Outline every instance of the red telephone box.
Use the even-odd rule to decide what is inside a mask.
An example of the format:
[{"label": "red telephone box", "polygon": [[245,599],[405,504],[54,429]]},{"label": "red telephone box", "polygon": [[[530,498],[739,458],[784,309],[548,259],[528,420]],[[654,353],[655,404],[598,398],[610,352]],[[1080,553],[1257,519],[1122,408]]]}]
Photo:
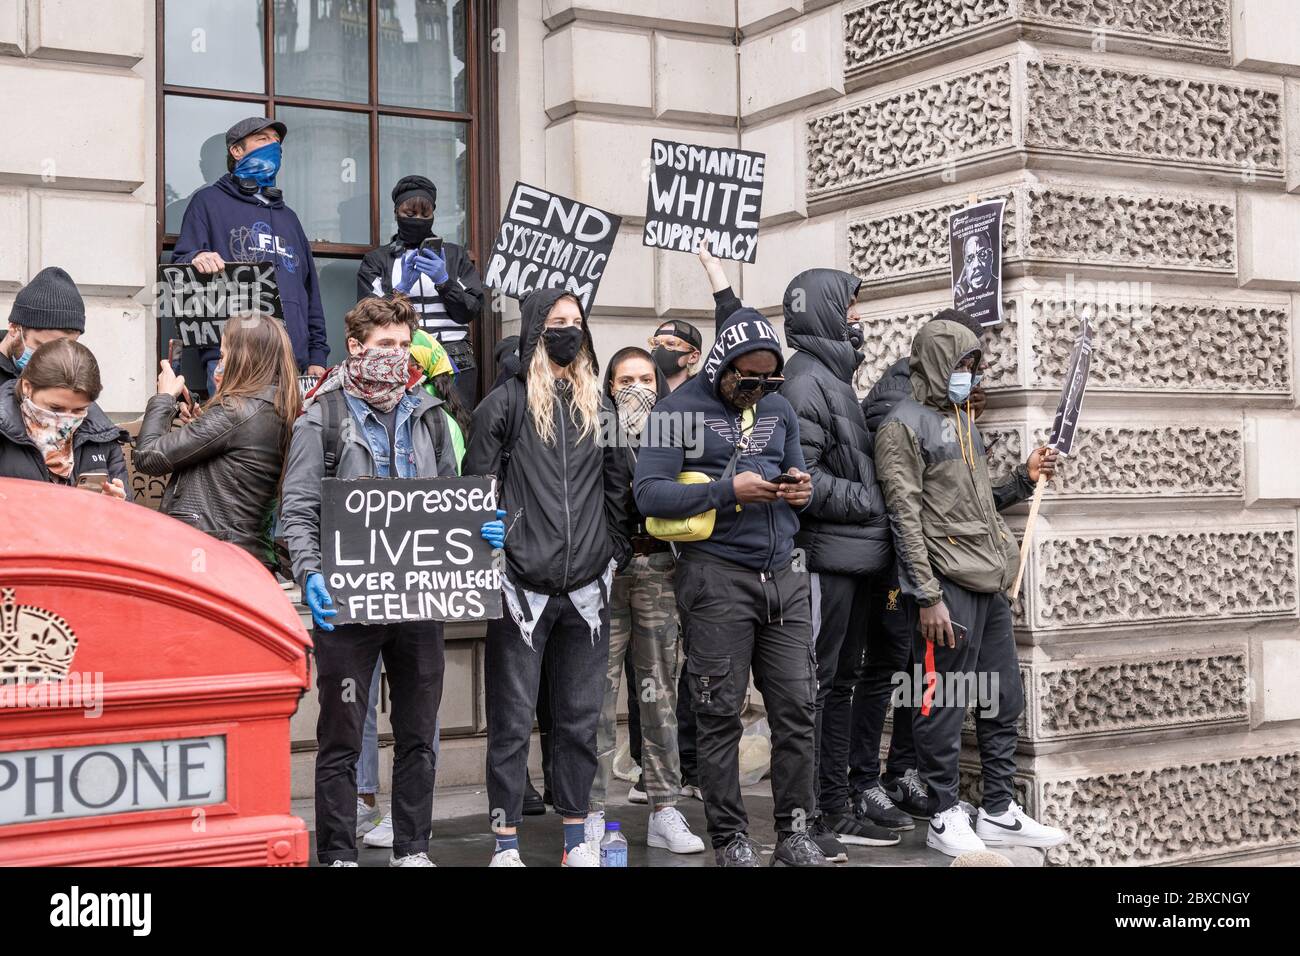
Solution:
[{"label": "red telephone box", "polygon": [[250,554],[146,508],[81,490],[21,480],[0,480],[0,512],[4,517],[0,554],[0,865],[306,865],[308,841],[304,823],[290,814],[290,718],[308,684],[308,636],[280,585]]}]

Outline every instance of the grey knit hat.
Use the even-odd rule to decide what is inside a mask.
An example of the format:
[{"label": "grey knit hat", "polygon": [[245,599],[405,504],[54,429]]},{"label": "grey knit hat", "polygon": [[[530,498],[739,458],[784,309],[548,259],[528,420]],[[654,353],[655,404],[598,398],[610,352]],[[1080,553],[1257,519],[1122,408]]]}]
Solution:
[{"label": "grey knit hat", "polygon": [[85,332],[85,307],[81,296],[69,274],[63,268],[51,266],[41,270],[15,297],[9,319],[10,323],[26,328],[74,331],[81,333]]}]

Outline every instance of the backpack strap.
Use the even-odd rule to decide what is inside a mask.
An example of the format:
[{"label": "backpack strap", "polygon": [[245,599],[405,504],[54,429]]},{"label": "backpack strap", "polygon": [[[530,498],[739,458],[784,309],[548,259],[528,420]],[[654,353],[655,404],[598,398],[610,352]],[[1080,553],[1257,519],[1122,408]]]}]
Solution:
[{"label": "backpack strap", "polygon": [[522,390],[522,385],[517,378],[512,378],[505,383],[509,396],[507,415],[509,429],[501,449],[498,479],[504,487],[507,470],[517,441],[523,429],[526,406],[523,395],[519,394]]},{"label": "backpack strap", "polygon": [[[423,418],[435,451],[435,460],[442,456],[447,426],[445,404],[441,404],[431,408],[424,413]],[[432,419],[432,424],[428,423]]]},{"label": "backpack strap", "polygon": [[326,393],[318,398],[322,412],[322,444],[324,455],[324,478],[333,478],[336,473],[340,455],[340,436],[343,419],[347,413],[344,394],[337,389]]}]

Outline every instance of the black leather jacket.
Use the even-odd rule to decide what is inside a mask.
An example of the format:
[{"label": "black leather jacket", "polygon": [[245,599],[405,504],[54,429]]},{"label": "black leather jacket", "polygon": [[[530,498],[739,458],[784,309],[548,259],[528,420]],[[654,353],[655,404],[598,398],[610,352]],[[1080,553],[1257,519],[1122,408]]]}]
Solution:
[{"label": "black leather jacket", "polygon": [[274,410],[274,389],[267,389],[254,398],[242,400],[237,407],[214,406],[180,430],[170,430],[178,409],[177,400],[166,394],[155,395],[148,401],[132,459],[137,470],[150,475],[172,474],[160,510],[220,540],[234,543],[270,567],[274,563],[270,548],[270,517],[277,493],[283,463],[282,440],[284,424]]}]

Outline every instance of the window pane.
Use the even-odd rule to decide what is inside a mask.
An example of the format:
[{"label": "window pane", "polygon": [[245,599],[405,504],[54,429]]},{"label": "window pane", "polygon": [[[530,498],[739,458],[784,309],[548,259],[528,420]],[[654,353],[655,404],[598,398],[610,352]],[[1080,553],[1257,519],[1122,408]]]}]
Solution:
[{"label": "window pane", "polygon": [[359,259],[332,258],[318,255],[314,259],[320,281],[322,303],[326,319],[328,339],[330,346],[330,365],[336,365],[348,355],[344,330],[344,317],[357,302],[356,278],[360,263]]},{"label": "window pane", "polygon": [[287,125],[281,172],[276,184],[283,189],[285,200],[299,216],[309,240],[361,244],[370,244],[369,141],[367,114],[278,106],[275,117]]},{"label": "window pane", "polygon": [[164,11],[165,23],[165,82],[169,84],[257,93],[264,93],[263,25],[261,0],[166,0]]},{"label": "window pane", "polygon": [[391,0],[381,5],[379,13],[379,97],[381,104],[451,111],[465,111],[467,101],[465,0]]},{"label": "window pane", "polygon": [[225,131],[241,119],[262,113],[263,107],[258,104],[179,96],[166,96],[165,101],[165,176],[164,183],[165,229],[168,234],[178,234],[191,195],[203,185],[214,181],[227,172],[226,164]]},{"label": "window pane", "polygon": [[386,240],[396,232],[396,225],[390,192],[398,180],[407,175],[423,175],[432,180],[437,188],[434,231],[445,239],[463,245],[467,242],[468,187],[467,182],[467,124],[398,117],[381,116],[379,120],[379,136],[381,236]]},{"label": "window pane", "polygon": [[369,102],[369,75],[368,0],[278,0],[275,5],[274,30],[275,83],[277,96],[295,96],[338,101]]}]

